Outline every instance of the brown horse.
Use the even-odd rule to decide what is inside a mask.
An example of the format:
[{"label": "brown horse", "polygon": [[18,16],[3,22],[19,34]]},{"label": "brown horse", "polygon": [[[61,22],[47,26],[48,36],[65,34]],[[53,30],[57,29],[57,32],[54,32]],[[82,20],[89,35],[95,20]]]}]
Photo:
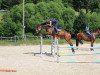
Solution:
[{"label": "brown horse", "polygon": [[[58,38],[63,38],[67,41],[70,46],[74,46],[73,45],[71,41],[71,34],[62,29],[60,31],[59,30],[57,34],[55,34],[54,29],[54,28],[47,25],[43,25],[41,24],[37,26],[36,31],[38,32],[42,30],[43,29],[45,29],[48,35],[52,35],[54,39],[55,37]],[[71,48],[73,53],[75,53],[74,48]]]},{"label": "brown horse", "polygon": [[76,43],[77,49],[80,42],[81,44],[82,40],[91,42],[91,48],[90,48],[92,52],[94,50],[93,47],[94,42],[96,38],[96,36],[100,34],[100,29],[99,27],[96,31],[91,33],[91,37],[89,38],[86,34],[85,32],[80,32],[77,34]]}]

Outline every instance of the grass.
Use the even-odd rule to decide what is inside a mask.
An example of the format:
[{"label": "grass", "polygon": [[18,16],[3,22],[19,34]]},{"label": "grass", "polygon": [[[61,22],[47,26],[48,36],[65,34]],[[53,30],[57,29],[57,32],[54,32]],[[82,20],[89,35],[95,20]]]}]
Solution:
[{"label": "grass", "polygon": [[[16,46],[23,45],[39,45],[40,43],[40,39],[34,39],[30,38],[32,39],[22,40],[14,41],[0,40],[0,45],[3,46],[8,46],[12,45]],[[50,39],[43,39],[43,45],[50,45],[52,42]],[[64,39],[60,39],[59,42],[59,44],[69,44],[67,43],[66,42]],[[96,39],[95,43],[100,43],[100,39]],[[73,38],[72,42],[74,45],[76,43],[74,39]],[[89,43],[91,42],[82,41],[85,43]]]}]

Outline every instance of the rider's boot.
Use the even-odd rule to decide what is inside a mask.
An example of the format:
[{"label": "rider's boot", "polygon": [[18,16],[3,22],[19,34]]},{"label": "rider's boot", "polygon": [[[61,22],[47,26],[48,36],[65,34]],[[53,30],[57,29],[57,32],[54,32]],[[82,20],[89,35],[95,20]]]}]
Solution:
[{"label": "rider's boot", "polygon": [[91,34],[88,34],[88,37],[91,41]]},{"label": "rider's boot", "polygon": [[82,40],[78,41],[81,43],[79,44],[83,44]]},{"label": "rider's boot", "polygon": [[57,28],[54,28],[55,32],[55,34],[58,34],[58,32]]}]

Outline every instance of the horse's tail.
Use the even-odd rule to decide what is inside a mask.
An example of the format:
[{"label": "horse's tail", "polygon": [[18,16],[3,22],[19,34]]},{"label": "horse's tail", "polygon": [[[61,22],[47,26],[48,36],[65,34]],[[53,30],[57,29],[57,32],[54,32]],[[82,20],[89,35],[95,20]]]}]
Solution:
[{"label": "horse's tail", "polygon": [[78,33],[76,36],[76,45],[77,47],[79,43],[82,44],[83,44],[82,39],[78,37]]},{"label": "horse's tail", "polygon": [[79,43],[79,39],[77,38],[76,38],[76,45],[77,47]]},{"label": "horse's tail", "polygon": [[71,36],[74,40],[77,36],[76,34],[71,34]]}]

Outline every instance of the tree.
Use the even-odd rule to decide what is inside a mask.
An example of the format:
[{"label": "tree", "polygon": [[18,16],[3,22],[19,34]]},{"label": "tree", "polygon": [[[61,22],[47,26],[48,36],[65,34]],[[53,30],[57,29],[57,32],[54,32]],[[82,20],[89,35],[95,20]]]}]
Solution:
[{"label": "tree", "polygon": [[1,8],[2,1],[3,0],[0,0],[0,6]]},{"label": "tree", "polygon": [[100,6],[100,0],[73,0],[73,6],[76,11],[80,11],[82,9],[86,9],[86,13],[88,13],[88,11],[95,12],[97,12],[93,10],[99,10],[100,9],[99,4]]},{"label": "tree", "polygon": [[25,32],[28,33],[34,33],[35,31],[35,29],[36,25],[34,28],[35,16],[34,16],[36,13],[36,8],[35,10],[36,6],[32,3],[28,3],[26,4],[25,5],[25,24],[26,28],[25,26]]},{"label": "tree", "polygon": [[93,31],[98,28],[100,27],[100,14],[93,12],[95,13],[90,14],[92,13],[87,13],[86,17],[87,15],[87,18],[88,22],[90,26],[91,31]]},{"label": "tree", "polygon": [[64,20],[64,24],[65,24],[63,28],[67,31],[74,33],[73,32],[73,24],[76,17],[75,15],[75,11],[71,8],[69,7],[65,10],[64,11],[62,15],[62,19]]},{"label": "tree", "polygon": [[47,8],[48,8],[49,17],[52,18],[58,19],[59,20],[60,19],[65,8],[63,4],[62,6],[62,3],[59,3],[51,2],[49,3]]},{"label": "tree", "polygon": [[81,31],[84,31],[85,29],[85,25],[87,22],[86,14],[81,11],[79,16],[75,19],[73,29],[74,27],[74,33],[76,34]]},{"label": "tree", "polygon": [[98,12],[96,13],[100,12],[100,0],[93,0],[92,4],[91,2],[90,8],[91,12]]},{"label": "tree", "polygon": [[22,2],[22,0],[0,0],[1,4],[0,9],[9,9],[13,7],[15,5],[23,3]]},{"label": "tree", "polygon": [[[36,13],[40,13],[41,14],[43,19],[46,19],[47,16],[48,18],[49,14],[48,9],[49,5],[48,4],[44,2],[41,2],[37,4],[36,7]],[[48,5],[48,6],[47,7],[47,5]]]},{"label": "tree", "polygon": [[6,36],[11,36],[18,35],[22,35],[21,30],[22,32],[22,5],[17,6],[19,5],[17,5],[15,6],[3,16],[3,26],[2,24],[3,28],[3,32],[4,30],[3,34]]},{"label": "tree", "polygon": [[73,4],[73,0],[62,0],[63,3],[66,8],[70,6],[70,7],[74,6],[71,4]]}]

